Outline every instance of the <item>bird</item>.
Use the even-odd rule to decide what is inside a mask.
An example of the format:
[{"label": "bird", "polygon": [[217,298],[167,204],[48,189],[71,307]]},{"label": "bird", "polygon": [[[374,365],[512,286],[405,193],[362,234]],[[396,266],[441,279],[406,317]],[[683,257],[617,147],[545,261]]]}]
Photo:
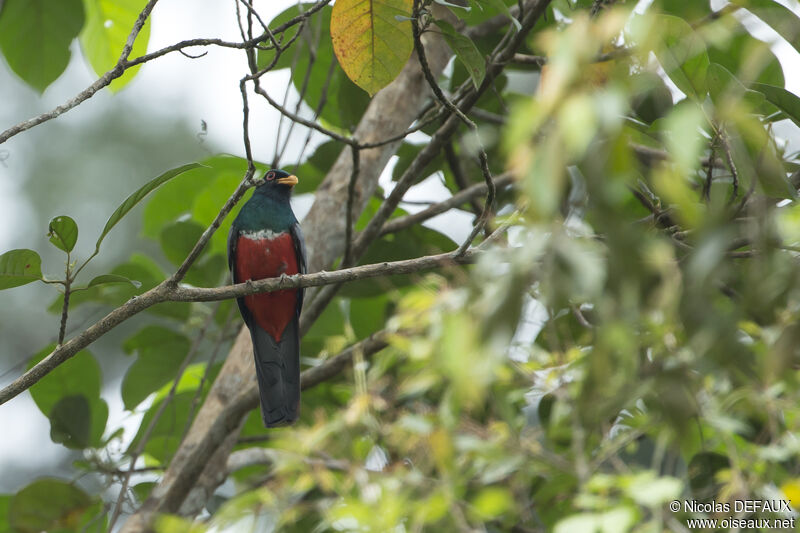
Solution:
[{"label": "bird", "polygon": [[[304,238],[299,224],[291,208],[290,199],[292,188],[299,182],[297,177],[279,169],[272,169],[267,172],[249,200],[244,205],[232,223],[228,239],[228,262],[234,283],[306,273],[306,254]],[[299,318],[303,302],[304,290],[300,288],[274,291],[237,298],[237,303],[244,322],[251,334],[263,424],[268,428],[292,424],[298,419],[300,397]]]}]

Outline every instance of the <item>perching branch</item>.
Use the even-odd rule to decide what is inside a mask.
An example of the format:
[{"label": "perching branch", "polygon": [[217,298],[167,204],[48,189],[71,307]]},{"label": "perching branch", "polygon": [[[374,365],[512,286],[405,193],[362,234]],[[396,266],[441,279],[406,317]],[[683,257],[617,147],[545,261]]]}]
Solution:
[{"label": "perching branch", "polygon": [[194,302],[223,300],[242,297],[248,295],[279,290],[313,287],[342,283],[377,277],[420,272],[450,266],[468,264],[474,261],[478,251],[456,258],[452,252],[406,260],[366,265],[329,272],[322,271],[310,274],[278,277],[215,288],[192,288],[178,286],[167,280],[137,297],[133,298],[107,315],[82,333],[56,349],[24,374],[0,391],[0,406],[32,386],[54,369],[116,326],[142,311],[159,303],[170,302]]}]

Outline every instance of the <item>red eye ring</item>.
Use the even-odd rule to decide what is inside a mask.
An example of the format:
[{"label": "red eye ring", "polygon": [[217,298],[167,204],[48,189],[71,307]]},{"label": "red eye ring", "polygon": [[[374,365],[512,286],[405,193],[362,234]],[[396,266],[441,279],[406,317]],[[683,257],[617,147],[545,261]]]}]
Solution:
[{"label": "red eye ring", "polygon": [[270,171],[265,175],[265,179],[268,181],[271,181],[275,179],[276,175],[274,171]]}]

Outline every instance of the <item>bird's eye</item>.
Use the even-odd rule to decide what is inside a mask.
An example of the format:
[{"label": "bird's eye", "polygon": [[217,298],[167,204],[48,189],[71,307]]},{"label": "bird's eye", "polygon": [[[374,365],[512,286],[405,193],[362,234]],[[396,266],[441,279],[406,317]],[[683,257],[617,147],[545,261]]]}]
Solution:
[{"label": "bird's eye", "polygon": [[275,179],[276,175],[274,171],[270,171],[266,174],[265,178],[267,181],[271,181]]}]

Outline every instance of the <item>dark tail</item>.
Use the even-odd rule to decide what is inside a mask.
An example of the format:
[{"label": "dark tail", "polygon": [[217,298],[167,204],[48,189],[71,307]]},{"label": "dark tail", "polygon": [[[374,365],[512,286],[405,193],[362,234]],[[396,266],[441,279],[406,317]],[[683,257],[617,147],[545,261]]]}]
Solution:
[{"label": "dark tail", "polygon": [[254,348],[255,364],[260,394],[262,418],[266,428],[292,424],[298,417],[300,394],[299,348],[298,321],[295,317],[285,328],[280,342],[276,343],[270,335],[256,324],[250,329]]}]

